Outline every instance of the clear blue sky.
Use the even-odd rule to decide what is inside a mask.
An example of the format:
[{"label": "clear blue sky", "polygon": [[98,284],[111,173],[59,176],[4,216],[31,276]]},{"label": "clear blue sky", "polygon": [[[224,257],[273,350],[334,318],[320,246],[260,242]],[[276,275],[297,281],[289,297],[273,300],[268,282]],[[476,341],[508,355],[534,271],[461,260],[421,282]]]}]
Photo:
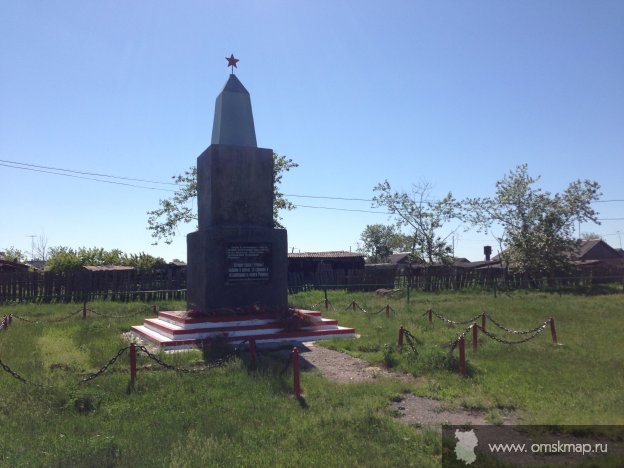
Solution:
[{"label": "clear blue sky", "polygon": [[[227,57],[233,52],[240,60],[236,74],[251,93],[258,144],[293,158],[301,166],[286,176],[281,190],[287,194],[370,199],[373,186],[387,178],[396,189],[409,189],[414,182],[429,181],[437,198],[451,191],[457,198],[493,195],[495,182],[520,163],[528,163],[531,174],[542,176],[541,187],[557,192],[579,177],[599,181],[606,200],[624,200],[624,1],[332,1],[241,0],[237,1],[38,1],[0,2],[0,160],[166,182],[196,163],[196,158],[210,143],[215,98],[228,78]],[[13,246],[30,252],[31,235],[45,234],[49,246],[118,248],[131,253],[146,252],[167,259],[186,258],[185,236],[194,226],[182,228],[173,245],[152,246],[145,215],[169,192],[104,183],[0,166],[0,248]],[[391,222],[385,214],[301,208],[283,215],[291,249],[303,251],[354,249],[366,224]],[[602,218],[620,218],[600,225],[583,225],[580,230],[600,233],[612,246],[619,247],[618,230],[624,236],[624,201],[597,204]],[[455,237],[456,255],[481,260],[483,245],[494,242],[483,234],[459,231]],[[290,197],[298,205],[371,210],[369,202]],[[129,182],[163,189],[168,186]]]}]

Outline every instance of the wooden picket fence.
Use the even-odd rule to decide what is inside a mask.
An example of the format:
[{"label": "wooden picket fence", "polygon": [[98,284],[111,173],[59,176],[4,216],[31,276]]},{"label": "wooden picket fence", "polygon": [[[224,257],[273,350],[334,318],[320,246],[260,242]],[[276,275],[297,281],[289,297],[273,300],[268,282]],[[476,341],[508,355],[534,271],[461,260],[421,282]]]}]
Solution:
[{"label": "wooden picket fence", "polygon": [[180,270],[164,269],[113,271],[89,271],[81,269],[68,272],[0,272],[0,303],[13,302],[39,302],[43,303],[62,302],[80,302],[96,300],[110,300],[127,301],[136,300],[147,301],[177,299],[185,299],[186,277],[185,272]]},{"label": "wooden picket fence", "polygon": [[[469,270],[464,268],[444,267],[415,268],[400,272],[393,268],[337,269],[322,267],[313,272],[288,272],[288,291],[292,293],[313,289],[344,289],[352,291],[373,291],[377,289],[408,288],[429,291],[471,289],[533,289],[564,290],[604,283],[617,283],[624,290],[624,273],[601,275],[585,272],[564,276],[555,275],[537,280],[522,274],[512,274],[499,268]],[[80,302],[98,300],[139,301],[185,300],[186,296],[186,271],[182,269],[172,269],[89,271],[81,269],[69,272],[0,272],[0,303],[15,302]]]}]

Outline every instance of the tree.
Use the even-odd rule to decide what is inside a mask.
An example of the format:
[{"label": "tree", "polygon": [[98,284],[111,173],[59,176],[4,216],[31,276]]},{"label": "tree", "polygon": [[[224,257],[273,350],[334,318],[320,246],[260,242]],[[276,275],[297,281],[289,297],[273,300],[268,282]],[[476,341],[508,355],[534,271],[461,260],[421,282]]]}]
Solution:
[{"label": "tree", "polygon": [[581,234],[581,239],[589,241],[590,240],[602,240],[602,236],[596,233],[592,232],[585,232]]},{"label": "tree", "polygon": [[[148,212],[148,229],[152,231],[152,237],[156,239],[153,245],[157,245],[160,240],[168,244],[172,243],[173,239],[180,225],[197,221],[197,215],[193,202],[197,196],[197,168],[193,166],[180,175],[171,178],[180,186],[169,199],[159,200],[160,208]],[[292,159],[272,153],[274,165],[273,176],[274,201],[273,208],[273,226],[281,228],[279,210],[291,210],[296,207],[278,190],[284,173],[298,166]]]},{"label": "tree", "polygon": [[496,228],[502,229],[501,233],[495,236],[501,248],[501,257],[510,269],[528,274],[534,278],[550,272],[566,270],[570,267],[570,255],[579,242],[574,239],[574,223],[591,221],[599,224],[597,218],[598,214],[590,204],[600,198],[600,186],[597,182],[588,180],[577,180],[570,183],[563,193],[554,195],[533,186],[540,179],[529,176],[527,164],[518,166],[497,182],[495,196],[487,198],[469,198],[463,202],[463,219],[469,222],[483,232],[491,232]]},{"label": "tree", "polygon": [[160,257],[155,257],[142,252],[139,254],[127,254],[118,249],[113,249],[109,251],[101,248],[88,248],[82,247],[76,250],[68,247],[59,246],[50,249],[49,256],[46,266],[46,270],[53,271],[67,271],[86,266],[106,266],[110,265],[127,266],[132,266],[138,269],[148,269],[167,263]]},{"label": "tree", "polygon": [[373,208],[384,207],[393,215],[398,218],[397,227],[408,227],[409,250],[415,258],[429,264],[440,262],[446,263],[450,262],[452,254],[452,246],[447,242],[455,230],[444,236],[439,233],[445,225],[454,218],[457,208],[457,202],[450,192],[441,200],[435,201],[429,200],[431,189],[430,184],[423,182],[412,187],[412,193],[393,191],[388,181],[386,180],[373,189],[377,193],[373,198]]},{"label": "tree", "polygon": [[43,232],[42,232],[34,243],[34,252],[35,258],[44,262],[46,261],[47,253],[48,251],[47,246],[48,242],[47,238]]},{"label": "tree", "polygon": [[366,226],[360,237],[362,244],[359,249],[366,253],[370,263],[379,263],[387,261],[389,256],[399,250],[402,246],[405,237],[395,225],[372,224]]},{"label": "tree", "polygon": [[26,253],[12,246],[6,249],[0,253],[0,258],[5,260],[18,262],[22,262],[26,261],[27,257]]}]

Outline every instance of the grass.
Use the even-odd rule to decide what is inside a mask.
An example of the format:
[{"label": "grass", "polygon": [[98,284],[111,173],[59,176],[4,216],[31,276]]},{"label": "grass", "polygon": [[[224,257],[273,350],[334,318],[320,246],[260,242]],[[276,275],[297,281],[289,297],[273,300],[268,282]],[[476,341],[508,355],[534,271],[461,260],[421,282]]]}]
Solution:
[{"label": "grass", "polygon": [[[335,309],[322,313],[358,330],[362,337],[356,340],[334,340],[322,343],[370,361],[422,376],[417,385],[390,379],[377,379],[370,383],[339,385],[323,379],[316,371],[302,374],[303,402],[291,397],[291,372],[281,373],[285,361],[264,353],[257,371],[249,370],[245,357],[232,359],[223,367],[192,375],[161,370],[143,354],[139,354],[139,377],[132,392],[130,388],[126,353],[103,375],[87,383],[78,383],[82,377],[96,371],[127,344],[121,335],[151,313],[124,318],[105,317],[127,315],[142,309],[146,304],[93,303],[89,306],[103,315],[89,314],[85,321],[78,315],[56,323],[31,324],[14,319],[9,329],[0,333],[0,359],[33,384],[23,384],[0,369],[0,465],[11,466],[438,466],[442,449],[438,432],[399,424],[392,416],[387,404],[407,392],[442,400],[446,406],[482,409],[492,422],[499,422],[512,410],[523,423],[564,424],[624,424],[622,341],[624,296],[560,296],[536,293],[491,296],[471,293],[412,294],[408,307],[405,297],[379,298],[370,293],[328,292]],[[456,371],[456,352],[452,355],[440,345],[455,338],[463,328],[449,328],[439,320],[430,325],[422,314],[429,307],[454,320],[469,318],[485,309],[505,325],[518,329],[530,328],[554,315],[561,346],[552,345],[548,331],[525,345],[506,346],[482,337],[476,356],[467,348],[471,376],[463,378]],[[0,314],[11,312],[29,319],[46,320],[66,317],[80,307],[75,305],[17,305],[0,307]],[[161,355],[169,363],[189,367],[204,360],[199,351]],[[401,323],[417,337],[416,351],[397,352],[395,347]],[[313,291],[290,296],[291,304],[304,308],[323,300],[323,292]],[[371,314],[344,309],[354,300]],[[395,311],[388,317],[379,311],[389,302]],[[183,308],[181,303],[159,304],[164,309]]]},{"label": "grass", "polygon": [[[419,395],[444,400],[449,407],[458,406],[486,410],[496,419],[510,409],[526,424],[624,424],[624,367],[624,341],[620,338],[624,327],[624,295],[586,296],[561,296],[553,294],[519,292],[494,296],[468,293],[412,294],[408,306],[405,297],[381,298],[368,294],[349,294],[345,292],[329,292],[329,299],[336,305],[327,314],[357,329],[361,336],[359,340],[324,342],[326,346],[341,350],[376,364],[386,364],[390,361],[396,368],[425,378],[428,383],[414,390]],[[452,320],[462,321],[486,311],[507,327],[519,330],[529,329],[554,316],[560,345],[552,344],[549,327],[533,341],[518,345],[504,345],[480,335],[477,354],[471,353],[471,334],[466,335],[466,354],[471,376],[463,379],[458,373],[457,350],[452,355],[442,345],[455,339],[465,326],[450,327],[434,317],[431,325],[422,314],[429,308]],[[394,350],[401,324],[417,338],[416,354],[408,349],[400,354]],[[311,291],[290,298],[296,305],[314,304],[323,298],[322,293]],[[485,328],[501,337],[516,341],[523,336],[505,334],[490,324]],[[369,314],[345,308],[352,300],[356,300]],[[390,317],[376,313],[388,303],[395,309]]]},{"label": "grass", "polygon": [[[14,319],[11,327],[0,335],[0,359],[33,384],[23,384],[0,369],[0,466],[176,466],[378,466],[386,464],[416,466],[436,466],[441,445],[435,432],[418,430],[395,423],[386,410],[389,399],[406,390],[402,384],[389,380],[380,380],[372,384],[343,386],[328,382],[313,372],[301,376],[305,399],[303,403],[293,398],[290,373],[281,374],[284,360],[265,355],[256,371],[250,371],[244,358],[234,358],[226,366],[195,374],[187,374],[168,371],[140,371],[134,391],[129,391],[127,354],[122,355],[105,374],[87,383],[79,383],[81,378],[97,370],[127,344],[120,335],[143,318],[111,319],[89,313],[86,320],[75,317],[59,323],[31,324]],[[4,306],[0,312],[41,320],[67,316],[73,308],[68,305],[44,306]],[[103,314],[121,315],[141,307],[137,304],[94,303],[89,306]],[[169,363],[186,366],[202,361],[202,352],[192,351],[160,356]],[[155,364],[140,353],[138,367]],[[171,309],[181,304],[170,304]]]}]

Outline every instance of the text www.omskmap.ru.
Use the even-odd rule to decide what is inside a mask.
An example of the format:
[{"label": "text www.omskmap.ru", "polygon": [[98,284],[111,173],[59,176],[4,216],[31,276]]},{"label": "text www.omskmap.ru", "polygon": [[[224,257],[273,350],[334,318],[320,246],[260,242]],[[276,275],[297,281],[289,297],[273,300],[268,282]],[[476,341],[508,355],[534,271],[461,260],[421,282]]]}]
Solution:
[{"label": "text www.omskmap.ru", "polygon": [[530,451],[533,453],[578,453],[582,454],[603,453],[608,453],[608,443],[597,443],[593,444],[585,443],[563,443],[557,440],[557,443],[534,443],[529,446],[526,444],[487,444],[491,453],[525,453]]}]

